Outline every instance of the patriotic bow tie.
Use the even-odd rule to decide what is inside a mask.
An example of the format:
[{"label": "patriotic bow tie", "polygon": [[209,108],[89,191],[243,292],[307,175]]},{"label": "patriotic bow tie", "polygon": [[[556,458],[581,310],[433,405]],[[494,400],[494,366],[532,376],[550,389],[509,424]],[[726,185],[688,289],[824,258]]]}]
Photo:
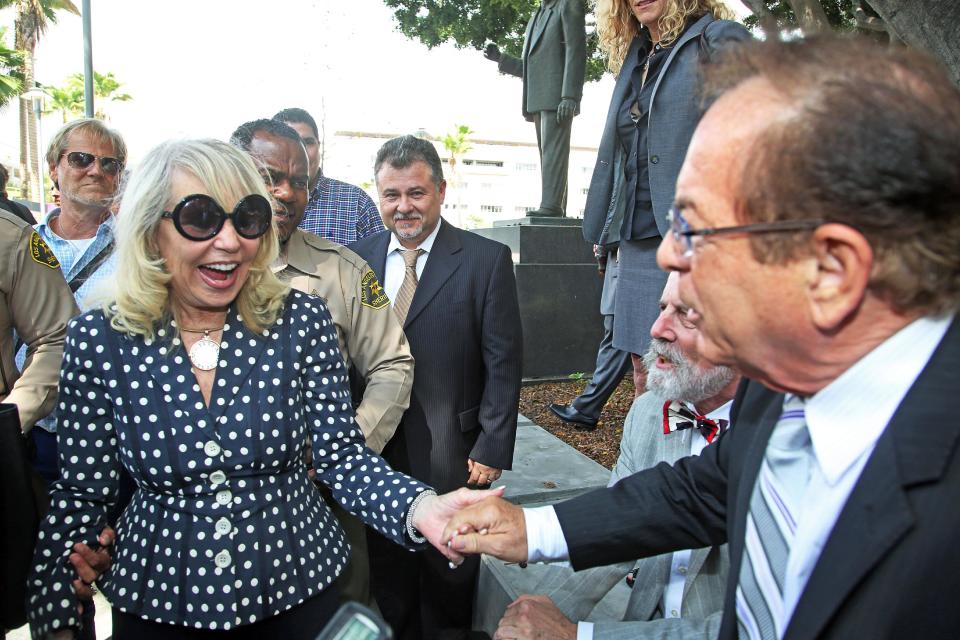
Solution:
[{"label": "patriotic bow tie", "polygon": [[723,419],[713,420],[698,414],[691,410],[682,403],[677,401],[666,401],[663,406],[663,430],[665,435],[672,432],[696,427],[707,442],[712,443],[714,439],[728,427],[728,421]]}]

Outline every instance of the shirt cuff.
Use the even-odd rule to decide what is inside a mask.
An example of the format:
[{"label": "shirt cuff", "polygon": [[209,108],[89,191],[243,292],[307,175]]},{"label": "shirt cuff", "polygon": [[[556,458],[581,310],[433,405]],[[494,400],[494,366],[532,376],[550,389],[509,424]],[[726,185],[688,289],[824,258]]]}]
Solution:
[{"label": "shirt cuff", "polygon": [[523,508],[528,548],[528,562],[548,562],[564,560],[568,560],[568,548],[562,529],[553,506],[535,508]]},{"label": "shirt cuff", "polygon": [[577,625],[577,640],[593,640],[594,625],[592,622],[579,621]]}]

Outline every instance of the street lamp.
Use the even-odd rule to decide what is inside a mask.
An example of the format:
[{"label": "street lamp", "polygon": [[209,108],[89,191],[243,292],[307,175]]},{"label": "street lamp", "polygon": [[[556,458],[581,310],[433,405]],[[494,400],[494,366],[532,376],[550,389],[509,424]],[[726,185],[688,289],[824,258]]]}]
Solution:
[{"label": "street lamp", "polygon": [[36,123],[37,151],[37,169],[40,213],[41,217],[46,216],[46,209],[43,164],[41,150],[42,139],[41,134],[41,122],[42,104],[43,98],[50,96],[45,91],[38,86],[36,86],[20,95],[21,99],[32,101]]}]

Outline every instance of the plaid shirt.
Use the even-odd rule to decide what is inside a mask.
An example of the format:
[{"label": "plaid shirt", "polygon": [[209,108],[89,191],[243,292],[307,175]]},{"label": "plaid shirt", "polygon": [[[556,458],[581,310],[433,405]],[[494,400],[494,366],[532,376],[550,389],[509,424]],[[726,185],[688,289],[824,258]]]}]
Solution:
[{"label": "plaid shirt", "polygon": [[359,187],[321,175],[307,205],[305,214],[299,228],[345,246],[365,237],[385,230],[378,209],[370,197]]},{"label": "plaid shirt", "polygon": [[[114,219],[111,215],[99,227],[93,240],[81,254],[71,242],[55,234],[50,227],[50,221],[61,213],[59,209],[54,209],[39,223],[35,225],[35,229],[57,258],[60,263],[61,270],[68,283],[114,239]],[[86,311],[92,306],[88,296],[99,288],[101,284],[109,280],[116,270],[116,253],[113,253],[92,273],[74,295],[81,310]],[[37,425],[50,432],[56,432],[56,408],[53,413],[38,421]],[[18,353],[16,358],[17,366],[22,370],[26,356],[26,345]]]}]

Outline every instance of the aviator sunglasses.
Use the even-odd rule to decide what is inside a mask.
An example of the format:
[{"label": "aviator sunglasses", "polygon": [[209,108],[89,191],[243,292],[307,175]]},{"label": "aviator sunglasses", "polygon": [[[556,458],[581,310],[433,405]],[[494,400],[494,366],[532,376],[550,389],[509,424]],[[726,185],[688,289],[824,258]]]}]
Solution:
[{"label": "aviator sunglasses", "polygon": [[228,213],[210,196],[203,194],[193,194],[185,197],[170,211],[164,211],[161,217],[172,219],[176,229],[185,238],[196,241],[208,240],[219,233],[228,217],[231,218],[237,234],[247,239],[255,239],[264,235],[270,226],[273,215],[271,204],[266,198],[258,194],[252,194],[240,199],[232,213]]},{"label": "aviator sunglasses", "polygon": [[100,168],[103,173],[112,176],[119,174],[123,167],[123,163],[117,158],[105,156],[99,156],[86,152],[74,151],[61,153],[61,158],[66,155],[68,163],[72,168],[81,170],[86,169],[95,161],[99,161]]}]

